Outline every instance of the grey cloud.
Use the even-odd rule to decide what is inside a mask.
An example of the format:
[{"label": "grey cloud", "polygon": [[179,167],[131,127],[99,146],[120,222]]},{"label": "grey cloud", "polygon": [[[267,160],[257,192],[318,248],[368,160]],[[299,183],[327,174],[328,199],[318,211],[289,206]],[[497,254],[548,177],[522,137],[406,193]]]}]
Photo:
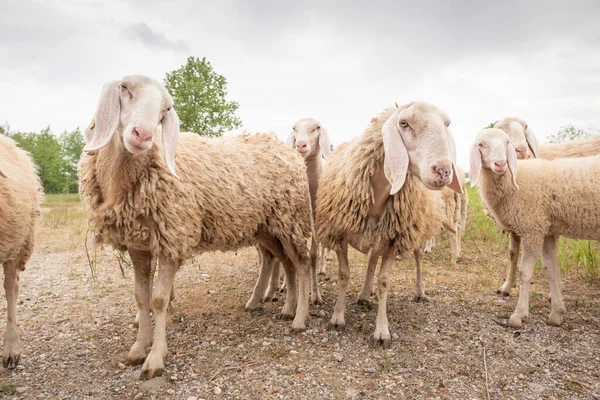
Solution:
[{"label": "grey cloud", "polygon": [[167,38],[165,34],[153,31],[145,22],[139,22],[139,23],[128,26],[121,31],[121,36],[127,39],[136,40],[149,47],[169,50],[184,51],[188,51],[190,46],[184,41],[179,40],[175,41],[172,41]]}]

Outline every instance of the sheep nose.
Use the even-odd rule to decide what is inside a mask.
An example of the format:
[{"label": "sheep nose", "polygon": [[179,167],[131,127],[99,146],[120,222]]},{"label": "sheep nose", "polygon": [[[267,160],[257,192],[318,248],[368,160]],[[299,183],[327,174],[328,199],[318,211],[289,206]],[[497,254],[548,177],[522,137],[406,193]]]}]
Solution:
[{"label": "sheep nose", "polygon": [[525,158],[527,154],[527,148],[525,147],[517,147],[515,149],[519,158]]},{"label": "sheep nose", "polygon": [[298,141],[296,144],[297,148],[302,149],[307,147],[307,143],[304,141]]},{"label": "sheep nose", "polygon": [[452,172],[451,167],[449,167],[445,165],[434,165],[432,168],[433,172],[443,179],[447,179],[451,174]]},{"label": "sheep nose", "polygon": [[494,164],[496,167],[501,169],[505,167],[506,166],[506,162],[504,161],[497,161],[495,162],[494,163]]},{"label": "sheep nose", "polygon": [[137,141],[138,140],[140,142],[144,142],[152,140],[153,134],[154,133],[150,130],[142,127],[134,127],[133,132]]}]

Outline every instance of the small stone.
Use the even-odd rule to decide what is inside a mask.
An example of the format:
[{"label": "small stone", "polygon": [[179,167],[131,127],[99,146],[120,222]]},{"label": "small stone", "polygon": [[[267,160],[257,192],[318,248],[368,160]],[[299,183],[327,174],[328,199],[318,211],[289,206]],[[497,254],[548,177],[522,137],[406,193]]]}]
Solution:
[{"label": "small stone", "polygon": [[334,360],[336,360],[338,362],[342,362],[343,360],[343,355],[339,353],[334,353],[333,356]]},{"label": "small stone", "polygon": [[522,374],[519,374],[518,377],[519,379],[524,380],[525,378],[526,377]]},{"label": "small stone", "polygon": [[392,335],[392,339],[397,340],[399,339],[399,335],[398,334],[394,332]]},{"label": "small stone", "polygon": [[195,396],[190,396],[185,400],[197,400],[199,399]]},{"label": "small stone", "polygon": [[15,389],[18,394],[22,394],[26,392],[28,389],[28,387],[18,387]]},{"label": "small stone", "polygon": [[552,346],[548,346],[546,350],[547,350],[549,354],[555,354],[557,351],[556,347]]},{"label": "small stone", "polygon": [[263,341],[262,344],[262,346],[266,346],[265,347],[270,345],[270,342],[266,341]]},{"label": "small stone", "polygon": [[207,341],[201,343],[202,347],[209,347],[210,345],[211,344]]},{"label": "small stone", "polygon": [[292,338],[288,336],[285,336],[284,338],[284,342],[291,342],[292,340]]},{"label": "small stone", "polygon": [[168,385],[167,380],[163,377],[156,377],[142,383],[139,387],[140,391],[144,393],[145,393],[151,390],[159,389],[160,388],[165,387]]},{"label": "small stone", "polygon": [[213,341],[210,342],[210,345],[214,345],[213,346],[217,344],[217,342],[213,340]]},{"label": "small stone", "polygon": [[213,392],[216,396],[217,395],[221,394],[222,390],[220,387],[216,386],[217,387],[214,387]]},{"label": "small stone", "polygon": [[298,352],[294,350],[292,350],[291,349],[290,354],[295,355],[293,354],[298,354]]},{"label": "small stone", "polygon": [[24,366],[19,364],[16,368],[19,370],[24,370],[25,368]]},{"label": "small stone", "polygon": [[122,370],[123,370],[127,367],[126,366],[125,364],[120,362],[119,364],[118,362],[118,367]]},{"label": "small stone", "polygon": [[144,394],[141,392],[140,392],[136,394],[133,399],[136,400],[138,400],[142,398]]},{"label": "small stone", "polygon": [[322,318],[326,316],[326,314],[324,310],[320,310],[317,314],[318,314],[318,316]]},{"label": "small stone", "polygon": [[169,389],[168,388],[167,393],[171,395],[175,394],[175,390],[171,389]]}]

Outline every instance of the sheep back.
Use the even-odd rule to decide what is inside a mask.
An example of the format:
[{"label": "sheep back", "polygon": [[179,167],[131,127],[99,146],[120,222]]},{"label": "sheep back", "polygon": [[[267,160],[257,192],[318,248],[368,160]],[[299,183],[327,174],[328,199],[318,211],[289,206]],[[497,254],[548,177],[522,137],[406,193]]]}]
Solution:
[{"label": "sheep back", "polygon": [[558,158],[581,157],[585,157],[595,155],[600,155],[600,136],[596,136],[589,138],[580,140],[568,141],[562,143],[548,144],[543,144],[539,145],[539,158],[550,160]]}]

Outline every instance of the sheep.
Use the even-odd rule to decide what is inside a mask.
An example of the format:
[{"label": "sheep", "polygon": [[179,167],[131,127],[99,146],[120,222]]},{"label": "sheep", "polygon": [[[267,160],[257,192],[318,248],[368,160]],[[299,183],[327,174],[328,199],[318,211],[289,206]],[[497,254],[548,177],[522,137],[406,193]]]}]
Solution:
[{"label": "sheep", "polygon": [[7,303],[7,323],[4,338],[2,361],[4,368],[16,367],[20,359],[20,339],[17,326],[16,311],[17,300],[19,289],[19,273],[23,271],[34,249],[35,235],[42,197],[42,188],[37,174],[37,170],[28,153],[18,147],[13,139],[0,135],[0,263],[3,267],[4,273],[4,286]]},{"label": "sheep", "polygon": [[[166,311],[175,273],[187,258],[206,251],[228,251],[260,243],[281,261],[285,269],[289,287],[281,318],[294,318],[292,329],[297,332],[305,329],[308,315],[308,266],[309,258],[307,241],[312,229],[308,182],[304,163],[297,153],[271,135],[246,135],[216,139],[202,138],[192,133],[180,133],[178,118],[173,106],[173,100],[163,85],[149,77],[134,75],[104,84],[93,121],[83,133],[86,144],[79,163],[80,193],[88,209],[90,226],[109,243],[118,248],[127,250],[134,265],[135,277],[135,296],[139,311],[139,328],[136,340],[128,353],[128,364],[143,364],[140,379],[162,375],[167,352],[166,329]],[[157,257],[159,267],[156,288],[151,292],[150,270],[152,257]],[[155,317],[155,328],[153,338],[150,322],[150,303]],[[153,134],[160,123],[163,127],[159,134]],[[147,357],[144,349],[151,344],[152,348]]]},{"label": "sheep", "polygon": [[462,192],[454,167],[455,152],[453,139],[448,129],[450,121],[447,115],[436,107],[425,103],[415,102],[396,108],[387,108],[371,120],[363,135],[337,147],[330,158],[328,167],[321,176],[316,209],[316,235],[322,245],[335,251],[338,259],[339,269],[338,296],[330,323],[333,328],[341,329],[345,326],[344,303],[349,278],[348,255],[348,244],[363,253],[370,253],[370,259],[376,261],[379,256],[383,257],[378,279],[378,312],[373,340],[387,348],[391,341],[386,307],[388,287],[387,274],[397,255],[413,251],[418,268],[420,268],[423,243],[440,229],[443,211],[440,197],[431,194],[447,185],[457,192]]},{"label": "sheep", "polygon": [[[514,117],[509,117],[497,122],[493,127],[505,131],[509,136],[511,143],[515,148],[518,159],[526,159],[530,157],[538,157],[543,159],[552,160],[556,158],[579,157],[583,157],[600,154],[600,136],[587,139],[568,141],[563,143],[549,144],[538,144],[535,136],[528,124],[522,119]],[[505,296],[509,296],[512,288],[516,287],[516,274],[518,261],[520,250],[520,238],[513,232],[509,232],[509,263],[507,269],[507,277],[496,293]],[[489,212],[485,210],[486,216]]]},{"label": "sheep", "polygon": [[[467,196],[466,191],[460,195],[446,186],[439,191],[430,194],[435,197],[441,197],[443,209],[441,224],[444,229],[448,234],[451,247],[451,263],[454,264],[460,256],[461,246],[461,219],[466,212],[466,205],[461,200]],[[373,253],[370,251],[367,258],[367,269],[362,290],[359,294],[357,304],[368,304],[369,297],[373,293],[372,288],[373,280],[378,259],[373,257]],[[417,303],[427,300],[425,292],[421,264],[418,262],[416,272],[416,291],[414,299]],[[461,186],[465,188],[465,178],[464,173],[457,164],[455,167],[456,173]],[[429,253],[435,245],[435,235],[427,240],[423,253]]]},{"label": "sheep", "polygon": [[501,130],[491,128],[479,132],[470,152],[470,176],[473,187],[479,182],[479,191],[483,201],[497,223],[503,229],[514,233],[521,239],[523,250],[520,267],[521,275],[521,286],[516,309],[509,319],[509,326],[520,328],[529,311],[529,287],[536,261],[542,254],[542,265],[549,283],[551,295],[551,312],[546,324],[558,326],[562,324],[563,315],[566,311],[562,297],[556,257],[556,244],[558,235],[578,239],[600,240],[600,207],[598,203],[600,182],[600,156],[547,160],[539,159],[517,160],[517,154],[508,134]]}]

